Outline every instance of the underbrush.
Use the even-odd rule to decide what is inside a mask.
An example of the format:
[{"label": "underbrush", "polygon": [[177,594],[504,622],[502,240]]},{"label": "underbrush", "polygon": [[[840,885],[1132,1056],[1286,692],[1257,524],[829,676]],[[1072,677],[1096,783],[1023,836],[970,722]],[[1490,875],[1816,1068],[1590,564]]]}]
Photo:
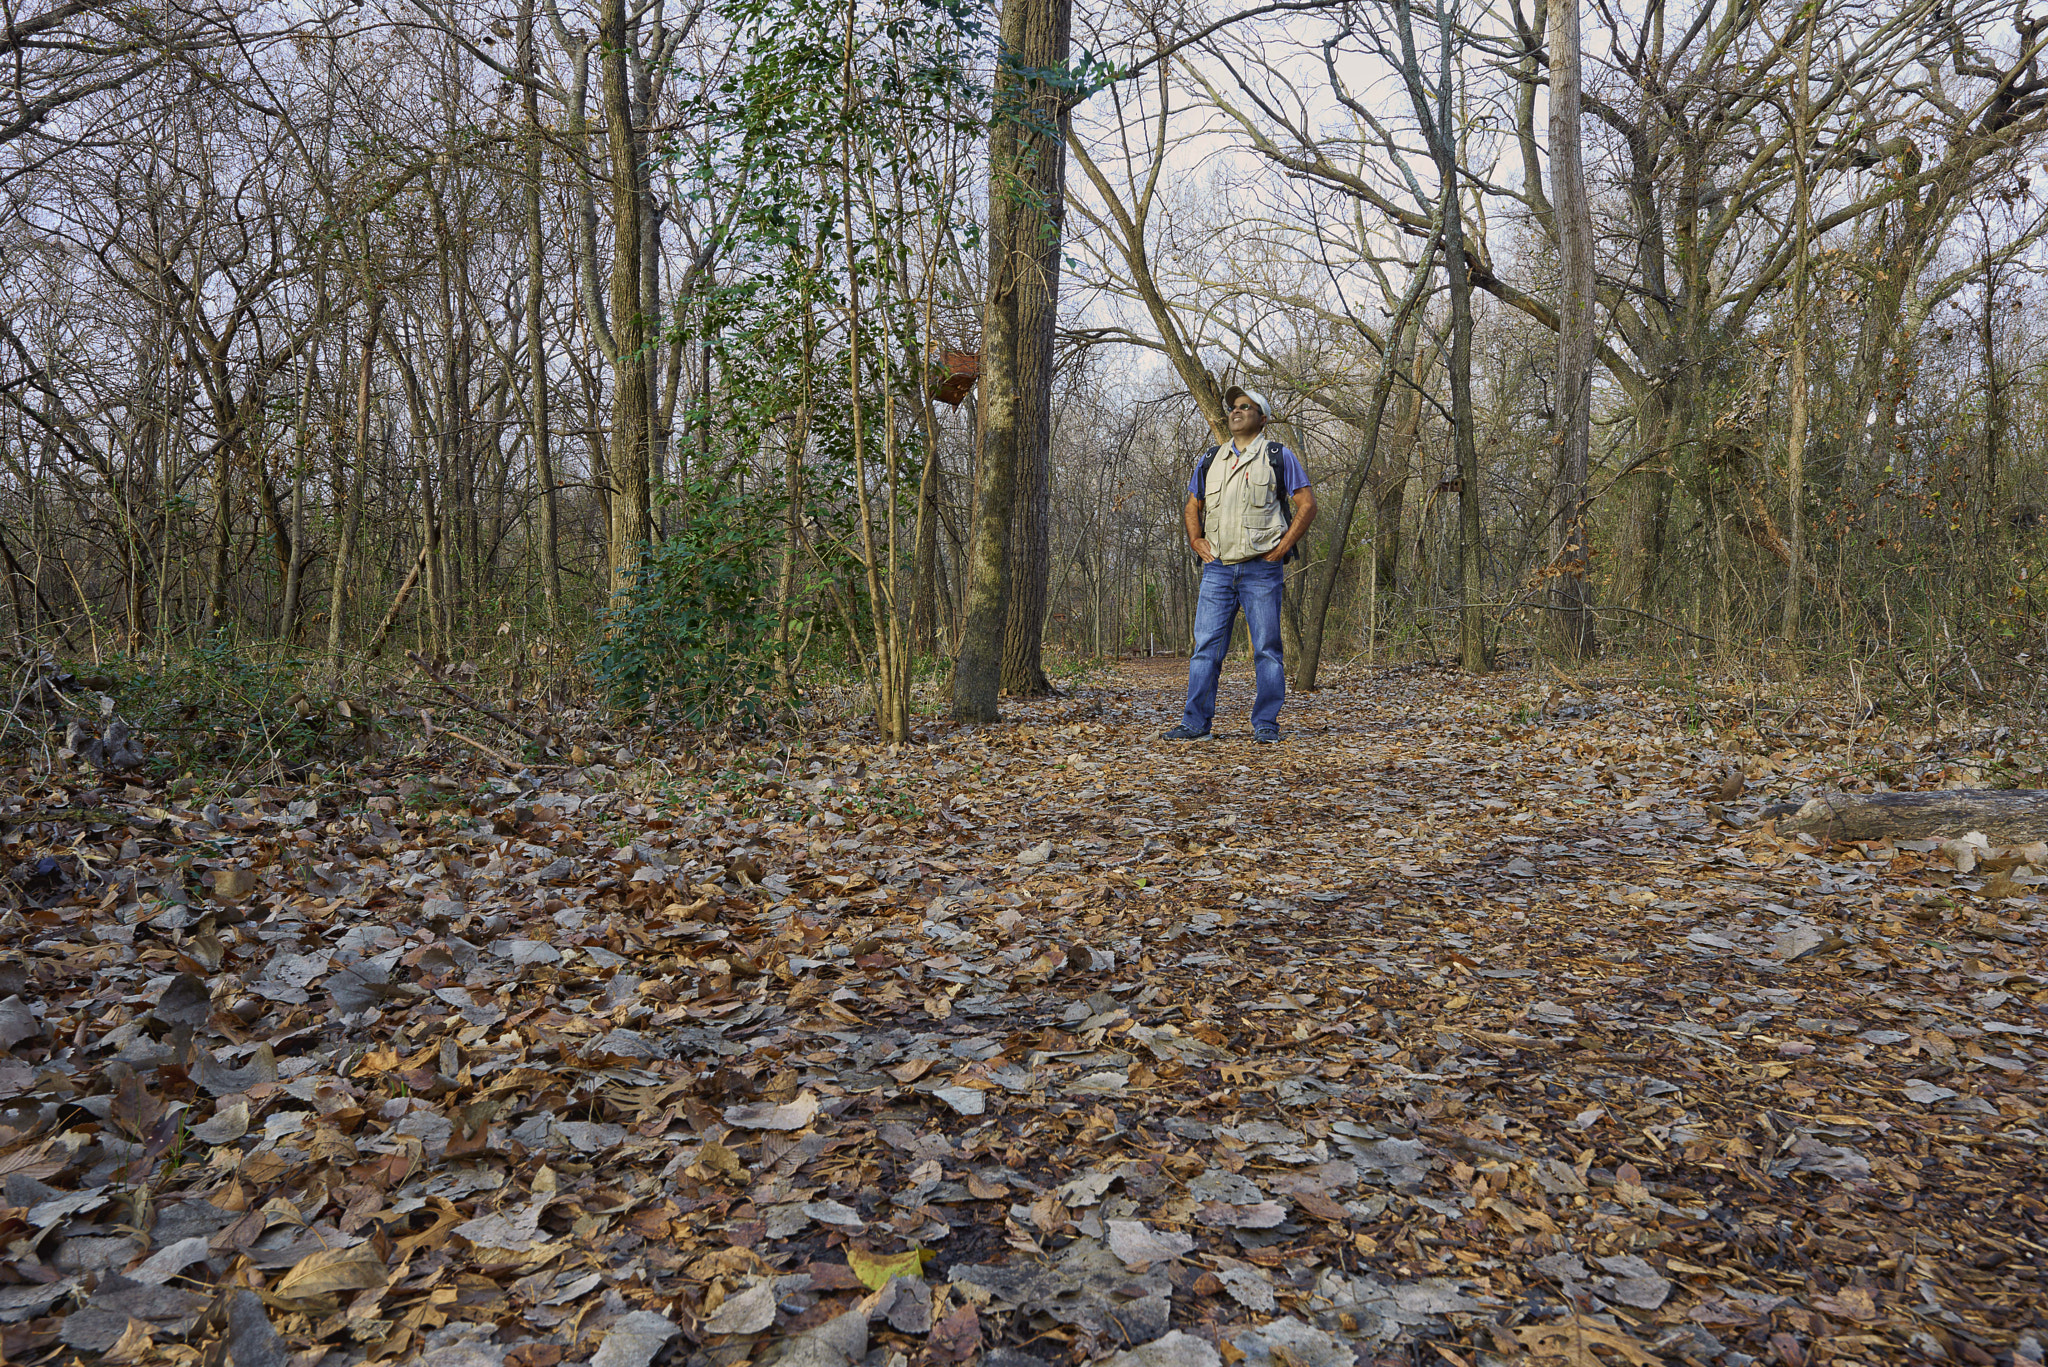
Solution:
[{"label": "underbrush", "polygon": [[1530,725],[1594,716],[1622,705],[1615,697],[1616,689],[1650,689],[1677,705],[1671,719],[1685,737],[1753,755],[1762,768],[1813,745],[1841,745],[1840,786],[1857,790],[1943,788],[2040,789],[2048,786],[2048,722],[2031,691],[1948,693],[1933,699],[1888,673],[1874,676],[1862,660],[1805,661],[1801,672],[1767,656],[1720,663],[1661,655],[1628,656],[1617,652],[1573,667],[1545,658],[1532,663],[1510,723]]},{"label": "underbrush", "polygon": [[707,478],[691,484],[688,496],[669,505],[675,531],[645,548],[633,577],[632,591],[618,598],[585,658],[599,688],[622,712],[657,723],[676,722],[698,730],[726,726],[748,731],[766,725],[780,708],[774,689],[776,620],[766,581],[764,529],[774,525],[761,503]]}]

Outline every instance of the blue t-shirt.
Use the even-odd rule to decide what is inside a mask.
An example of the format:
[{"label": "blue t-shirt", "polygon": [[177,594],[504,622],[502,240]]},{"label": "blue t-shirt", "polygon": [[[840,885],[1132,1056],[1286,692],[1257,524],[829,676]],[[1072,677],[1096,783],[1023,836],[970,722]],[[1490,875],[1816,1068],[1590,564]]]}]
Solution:
[{"label": "blue t-shirt", "polygon": [[[1298,458],[1291,448],[1282,444],[1282,467],[1288,498],[1310,486],[1311,481]],[[1202,472],[1202,459],[1198,458],[1188,482],[1187,492],[1190,497],[1203,498],[1206,493],[1201,486]],[[1264,453],[1262,449],[1259,453],[1263,459]],[[1262,443],[1271,439],[1261,438]]]}]

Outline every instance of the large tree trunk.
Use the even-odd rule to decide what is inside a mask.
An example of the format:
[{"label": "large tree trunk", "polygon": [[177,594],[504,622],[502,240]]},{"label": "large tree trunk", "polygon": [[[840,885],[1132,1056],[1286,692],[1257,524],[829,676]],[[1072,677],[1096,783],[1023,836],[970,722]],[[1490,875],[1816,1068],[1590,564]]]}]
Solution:
[{"label": "large tree trunk", "polygon": [[1042,627],[1044,580],[1040,574],[1033,613],[1012,608],[1010,536],[1018,475],[1030,480],[1031,462],[1046,459],[1049,424],[1052,328],[1056,309],[1067,112],[1063,91],[1026,73],[1065,66],[1071,27],[1071,0],[1004,0],[990,155],[990,275],[984,322],[983,443],[966,620],[954,672],[952,716],[960,721],[994,721],[1005,671],[1004,630],[1011,613],[1026,618],[1034,640],[1029,663],[1037,669],[1036,636]]},{"label": "large tree trunk", "polygon": [[[1010,591],[1003,649],[1002,689],[1014,697],[1042,696],[1052,689],[1042,667],[1042,647],[1050,572],[1049,515],[1050,477],[1050,382],[1053,342],[1053,309],[1033,303],[1032,312],[1039,314],[1019,346],[1019,420],[1017,432],[1016,502],[1009,548]],[[1056,273],[1056,261],[1047,271]]]},{"label": "large tree trunk", "polygon": [[1834,841],[1864,841],[1885,839],[1952,839],[1981,831],[1993,847],[2025,845],[2048,838],[2048,790],[1945,790],[1932,792],[1828,793],[1812,798],[1776,825],[1781,834],[1809,833]]},{"label": "large tree trunk", "polygon": [[1580,30],[1578,0],[1550,0],[1550,174],[1560,265],[1557,346],[1558,445],[1555,455],[1555,514],[1550,598],[1556,617],[1554,634],[1564,656],[1581,660],[1595,654],[1594,618],[1587,583],[1589,552],[1587,522],[1594,297],[1593,226],[1581,155]]}]

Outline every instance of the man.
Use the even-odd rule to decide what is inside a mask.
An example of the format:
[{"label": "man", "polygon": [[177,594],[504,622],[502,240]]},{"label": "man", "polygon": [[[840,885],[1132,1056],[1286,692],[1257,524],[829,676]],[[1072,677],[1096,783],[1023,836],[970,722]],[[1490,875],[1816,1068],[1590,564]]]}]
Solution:
[{"label": "man", "polygon": [[1238,610],[1243,610],[1254,655],[1256,692],[1252,715],[1254,739],[1264,744],[1279,741],[1278,719],[1285,693],[1281,616],[1284,564],[1313,521],[1316,507],[1310,481],[1293,451],[1260,435],[1273,414],[1265,396],[1233,386],[1225,393],[1231,442],[1206,451],[1190,480],[1183,518],[1190,545],[1203,563],[1183,721],[1163,736],[1170,740],[1198,740],[1210,737],[1219,675]]}]

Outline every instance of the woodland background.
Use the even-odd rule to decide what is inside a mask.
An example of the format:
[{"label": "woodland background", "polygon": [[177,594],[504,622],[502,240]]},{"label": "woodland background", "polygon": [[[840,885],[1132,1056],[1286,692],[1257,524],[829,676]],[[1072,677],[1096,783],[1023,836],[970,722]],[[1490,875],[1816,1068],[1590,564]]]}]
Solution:
[{"label": "woodland background", "polygon": [[396,647],[535,680],[586,671],[628,705],[704,722],[774,709],[806,675],[855,685],[888,737],[905,733],[914,694],[956,658],[954,715],[993,716],[997,690],[1039,692],[1053,662],[1184,646],[1196,575],[1179,523],[1187,467],[1220,423],[1224,383],[1264,389],[1318,483],[1324,511],[1289,582],[1290,669],[1309,686],[1323,660],[1456,656],[1472,671],[1525,647],[1572,659],[1610,648],[1712,661],[1763,651],[1788,669],[1845,664],[1923,699],[2034,688],[2045,617],[2039,165],[2048,128],[2047,26],[2004,3],[1714,3],[1633,7],[1283,0],[1238,12],[1192,6],[797,0],[423,0],[333,8],[64,0],[8,12],[0,135],[0,547],[10,625],[26,640],[122,667],[190,706],[208,669],[299,714]]}]

